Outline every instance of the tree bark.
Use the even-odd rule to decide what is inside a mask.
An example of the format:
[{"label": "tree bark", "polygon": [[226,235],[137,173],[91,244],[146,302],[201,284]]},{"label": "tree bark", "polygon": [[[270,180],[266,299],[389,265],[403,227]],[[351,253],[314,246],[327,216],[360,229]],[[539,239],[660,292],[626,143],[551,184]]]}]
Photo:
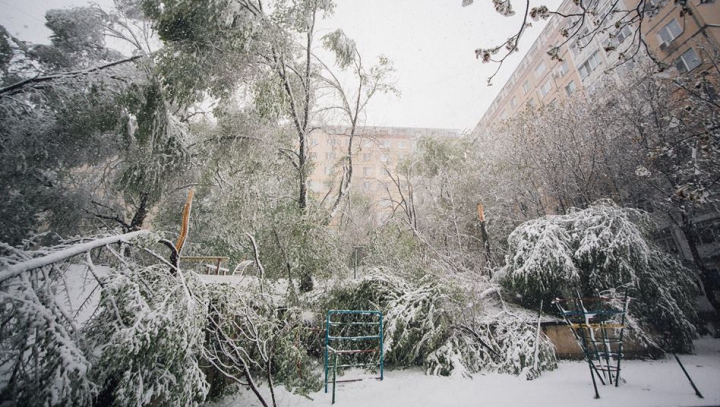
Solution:
[{"label": "tree bark", "polygon": [[713,282],[711,272],[705,265],[699,253],[697,246],[697,228],[688,217],[683,215],[685,225],[682,229],[686,237],[694,262],[700,273],[700,279],[703,287],[703,291],[708,301],[715,311],[716,317],[720,316],[720,302],[716,297],[712,288]]}]

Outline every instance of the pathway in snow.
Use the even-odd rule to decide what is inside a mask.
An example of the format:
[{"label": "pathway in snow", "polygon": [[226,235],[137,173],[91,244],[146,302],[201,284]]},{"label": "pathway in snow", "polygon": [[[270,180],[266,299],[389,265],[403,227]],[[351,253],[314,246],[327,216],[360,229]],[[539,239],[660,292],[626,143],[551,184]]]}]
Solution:
[{"label": "pathway in snow", "polygon": [[[425,376],[420,370],[385,370],[385,381],[366,380],[359,382],[339,384],[336,393],[336,407],[426,407],[531,406],[576,407],[580,406],[605,407],[720,406],[720,339],[703,339],[696,341],[696,354],[679,356],[704,398],[698,398],[672,355],[667,359],[655,361],[623,361],[622,376],[627,380],[618,388],[598,385],[601,399],[595,400],[587,364],[583,362],[561,362],[555,371],[545,372],[537,380],[529,381],[514,376],[498,374],[477,375],[472,379]],[[278,404],[283,407],[310,407],[331,405],[331,394],[320,392],[309,395],[313,400],[287,393],[284,389],[277,389]],[[259,402],[248,392],[239,396],[230,397],[210,405],[214,407],[260,406]],[[263,388],[263,393],[268,395],[267,388]]]}]

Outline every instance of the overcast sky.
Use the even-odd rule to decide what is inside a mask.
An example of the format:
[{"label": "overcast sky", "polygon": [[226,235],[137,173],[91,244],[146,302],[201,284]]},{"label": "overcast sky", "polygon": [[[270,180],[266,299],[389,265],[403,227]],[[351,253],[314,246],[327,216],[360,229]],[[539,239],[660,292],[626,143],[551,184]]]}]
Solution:
[{"label": "overcast sky", "polygon": [[[498,44],[514,33],[519,27],[521,16],[503,17],[495,12],[491,0],[477,0],[469,7],[461,7],[461,0],[336,0],[337,7],[333,16],[321,23],[320,36],[339,27],[355,41],[364,59],[373,61],[381,54],[388,56],[394,63],[397,73],[397,85],[402,93],[401,97],[379,97],[369,106],[366,125],[473,129],[543,27],[544,23],[535,23],[520,46],[520,52],[507,61],[491,86],[487,87],[487,79],[497,66],[482,63],[475,58],[474,49]],[[49,31],[43,26],[45,11],[52,8],[63,8],[86,5],[84,0],[0,0],[0,23],[20,39],[36,42],[47,42]],[[560,0],[550,0],[543,3],[553,10],[559,5]],[[104,7],[112,4],[112,0],[97,0]],[[516,1],[515,7],[524,6]]]}]

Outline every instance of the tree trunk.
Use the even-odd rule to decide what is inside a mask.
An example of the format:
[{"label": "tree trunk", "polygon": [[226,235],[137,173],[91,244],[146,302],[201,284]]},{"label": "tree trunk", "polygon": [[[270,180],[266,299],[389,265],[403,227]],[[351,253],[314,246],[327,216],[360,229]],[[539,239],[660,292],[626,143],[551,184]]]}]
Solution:
[{"label": "tree trunk", "polygon": [[492,278],[491,265],[491,252],[488,234],[487,234],[485,221],[480,221],[479,223],[481,234],[483,240],[483,244],[485,260],[485,264],[487,268],[488,272],[490,278]]},{"label": "tree trunk", "polygon": [[149,194],[146,192],[141,193],[141,199],[138,207],[135,214],[132,219],[130,225],[129,232],[140,230],[145,219],[147,215],[148,211]]},{"label": "tree trunk", "polygon": [[700,279],[703,286],[704,293],[708,301],[715,310],[716,318],[720,315],[720,302],[715,295],[712,288],[713,285],[711,272],[705,265],[700,255],[697,246],[697,231],[695,226],[687,215],[683,215],[684,226],[682,229],[686,237],[694,262],[700,273]]}]

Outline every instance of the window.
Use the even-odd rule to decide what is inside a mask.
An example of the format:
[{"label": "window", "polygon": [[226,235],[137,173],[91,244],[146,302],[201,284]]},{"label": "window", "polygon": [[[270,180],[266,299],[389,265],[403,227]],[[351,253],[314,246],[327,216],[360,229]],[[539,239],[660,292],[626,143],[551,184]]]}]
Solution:
[{"label": "window", "polygon": [[571,96],[574,92],[576,88],[575,82],[573,81],[571,81],[565,88],[565,90],[568,96]]},{"label": "window", "polygon": [[387,162],[388,160],[388,156],[384,154],[381,154],[380,159],[381,162]]},{"label": "window", "polygon": [[537,104],[535,99],[533,98],[532,98],[528,100],[527,105],[534,108],[536,105]]},{"label": "window", "polygon": [[523,89],[524,93],[526,93],[530,91],[531,89],[530,85],[528,81],[525,81],[523,84]]},{"label": "window", "polygon": [[613,12],[615,10],[613,1],[608,1],[601,6],[597,8],[597,15],[600,19],[605,17],[607,13]]},{"label": "window", "polygon": [[324,170],[324,172],[326,175],[330,175],[332,172],[332,168],[333,170],[332,166],[326,166]]},{"label": "window", "polygon": [[698,240],[701,245],[713,244],[719,242],[720,242],[720,221],[715,220],[717,221],[703,222],[697,225],[697,236]]},{"label": "window", "polygon": [[687,72],[692,70],[701,64],[701,60],[692,47],[684,53],[675,61],[675,65],[679,72]]},{"label": "window", "polygon": [[391,142],[388,140],[384,140],[382,144],[382,147],[385,148],[390,148],[391,146]]},{"label": "window", "polygon": [[580,53],[580,50],[577,45],[578,44],[572,43],[569,46],[573,56],[578,56],[576,55]]},{"label": "window", "polygon": [[679,36],[683,32],[682,28],[675,18],[673,20],[660,30],[657,35],[660,39],[660,43],[669,43]]},{"label": "window", "polygon": [[546,96],[550,91],[552,88],[552,84],[551,80],[547,80],[539,90],[539,92],[541,96],[542,97]]},{"label": "window", "polygon": [[652,235],[653,240],[662,248],[669,253],[676,254],[678,253],[678,247],[672,233],[669,229],[664,229],[664,230],[657,232]]},{"label": "window", "polygon": [[367,191],[370,189],[370,182],[365,181],[364,183],[363,181],[363,188],[366,192]]},{"label": "window", "polygon": [[558,77],[561,77],[565,75],[569,70],[569,68],[567,60],[564,60],[561,64],[558,70]]},{"label": "window", "polygon": [[603,41],[603,46],[606,51],[610,51],[614,50],[626,39],[632,35],[632,30],[628,26],[624,26],[622,29]]},{"label": "window", "polygon": [[404,160],[406,156],[402,154],[401,154],[399,155],[398,156],[398,161],[400,161]]},{"label": "window", "polygon": [[517,103],[517,101],[516,97],[513,97],[510,102],[512,108],[516,107]]},{"label": "window", "polygon": [[[643,10],[646,15],[651,17],[655,15],[665,6],[673,2],[667,1],[663,3],[662,0],[646,0],[644,10]],[[715,0],[709,0],[708,3]]]},{"label": "window", "polygon": [[617,41],[618,44],[622,43],[625,39],[631,36],[632,32],[632,31],[629,26],[625,26],[617,35],[616,37]]},{"label": "window", "polygon": [[334,160],[335,158],[335,153],[333,152],[326,152],[325,155],[326,160]]},{"label": "window", "polygon": [[544,62],[542,62],[536,67],[535,72],[535,76],[536,78],[540,78],[542,74],[546,71],[546,66]]},{"label": "window", "polygon": [[595,51],[583,64],[582,63],[578,69],[580,74],[581,78],[585,78],[599,66],[602,62],[599,55],[597,51]]},{"label": "window", "polygon": [[363,174],[365,177],[369,177],[373,175],[374,172],[372,167],[364,167],[363,170]]},{"label": "window", "polygon": [[368,148],[372,147],[372,141],[370,140],[365,140],[363,144],[364,147]]},{"label": "window", "polygon": [[590,33],[589,29],[586,27],[581,30],[578,34],[577,39],[578,37],[577,42],[580,49],[581,49],[588,45],[593,37]]},{"label": "window", "polygon": [[370,153],[363,153],[363,161],[370,161],[372,156]]},{"label": "window", "polygon": [[398,148],[405,148],[406,146],[404,141],[399,141],[398,144]]},{"label": "window", "polygon": [[504,120],[507,119],[508,115],[506,111],[503,111],[500,116],[500,119]]},{"label": "window", "polygon": [[317,157],[317,153],[315,152],[310,152],[309,156],[311,157],[309,158],[313,158],[313,159]]},{"label": "window", "polygon": [[319,144],[317,139],[315,138],[311,138],[310,141],[310,146],[315,146]]}]

